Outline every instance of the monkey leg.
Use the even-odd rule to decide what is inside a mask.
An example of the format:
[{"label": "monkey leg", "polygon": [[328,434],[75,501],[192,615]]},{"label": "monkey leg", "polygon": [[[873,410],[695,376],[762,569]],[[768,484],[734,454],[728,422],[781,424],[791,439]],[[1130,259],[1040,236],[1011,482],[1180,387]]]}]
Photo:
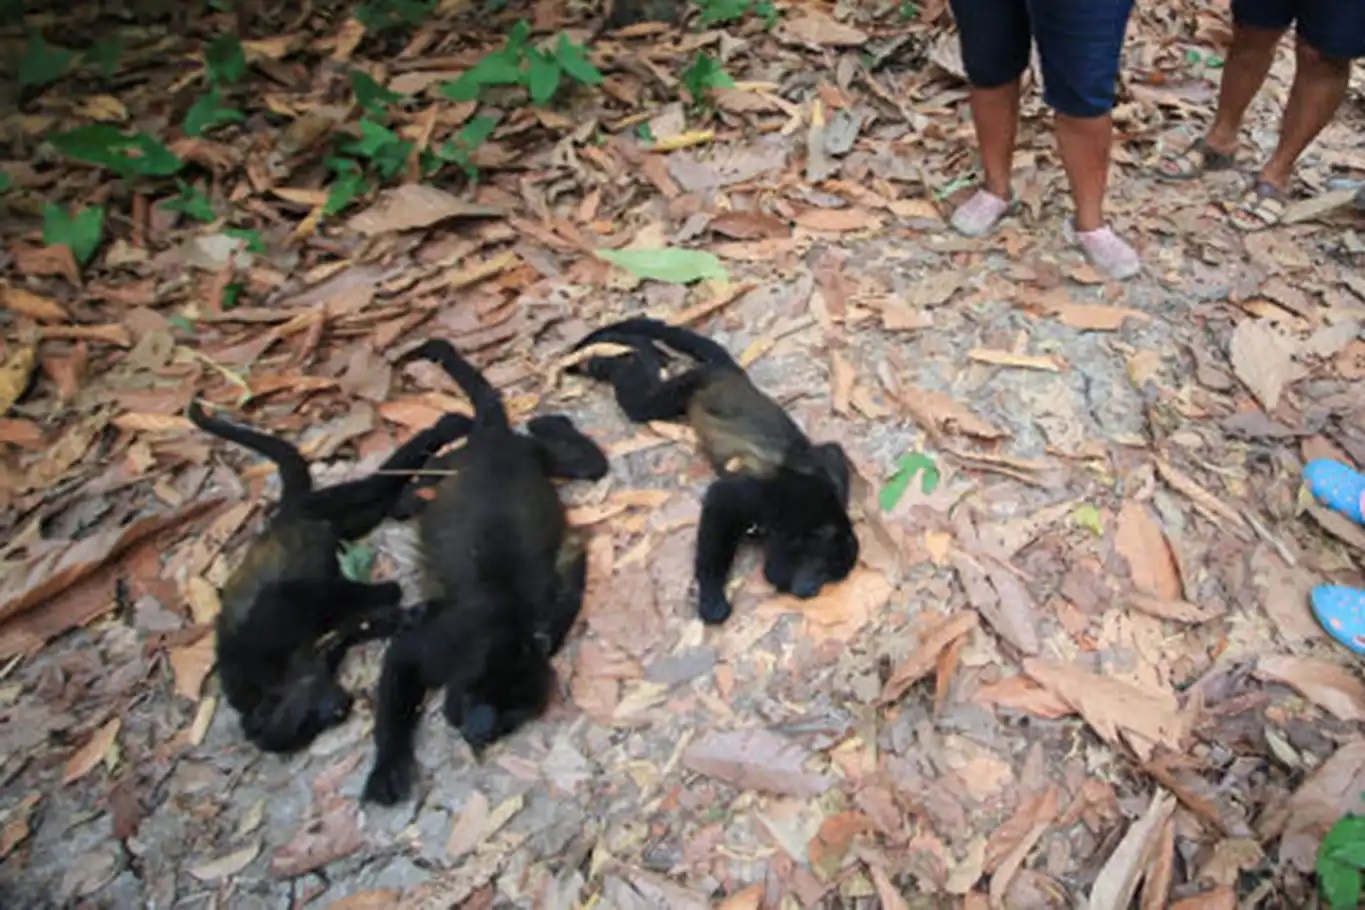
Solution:
[{"label": "monkey leg", "polygon": [[376,752],[375,761],[364,787],[363,800],[384,805],[393,805],[406,798],[410,792],[415,761],[414,742],[421,709],[427,688],[423,670],[422,650],[425,644],[420,631],[413,630],[393,641],[385,655],[376,698],[374,735]]},{"label": "monkey leg", "polygon": [[303,643],[311,643],[328,631],[339,628],[354,617],[369,611],[398,606],[403,593],[396,582],[366,584],[339,577],[317,579],[299,579],[276,582],[262,588],[253,607],[235,634],[239,640],[250,643],[253,649],[291,651]]},{"label": "monkey leg", "polygon": [[716,624],[726,621],[732,610],[725,589],[738,547],[749,529],[757,524],[762,514],[761,482],[742,476],[721,478],[711,484],[704,497],[698,533],[694,566],[699,592],[699,615],[705,623]]},{"label": "monkey leg", "polygon": [[462,447],[430,458],[423,464],[422,469],[425,473],[413,475],[411,479],[400,492],[388,516],[399,521],[408,521],[422,513],[430,499],[419,494],[424,490],[437,486],[449,476],[457,472],[459,460],[466,450]]},{"label": "monkey leg", "polygon": [[335,673],[346,652],[352,647],[375,639],[388,638],[419,626],[427,614],[428,605],[424,603],[407,609],[393,603],[366,609],[344,621],[320,646],[320,652],[331,673]]},{"label": "monkey leg", "polygon": [[586,587],[587,569],[586,551],[581,536],[570,532],[561,546],[556,563],[556,581],[554,594],[547,613],[537,624],[537,637],[543,642],[545,656],[549,658],[559,651],[581,612]]},{"label": "monkey leg", "polygon": [[549,476],[572,480],[598,480],[607,474],[609,466],[606,454],[593,440],[577,428],[566,415],[542,415],[527,422],[527,430],[536,440],[547,459]]},{"label": "monkey leg", "polygon": [[412,480],[412,475],[403,473],[420,470],[439,449],[467,434],[472,426],[471,418],[456,414],[446,414],[433,426],[419,432],[398,448],[379,467],[379,472],[401,472],[397,473],[375,473],[370,476],[312,492],[306,507],[310,515],[330,522],[339,539],[352,540],[366,535],[393,512],[401,495]]}]

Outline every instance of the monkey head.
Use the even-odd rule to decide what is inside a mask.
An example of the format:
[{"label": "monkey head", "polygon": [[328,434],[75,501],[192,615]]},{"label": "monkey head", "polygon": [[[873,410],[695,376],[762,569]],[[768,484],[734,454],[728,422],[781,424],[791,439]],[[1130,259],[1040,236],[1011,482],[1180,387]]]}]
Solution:
[{"label": "monkey head", "polygon": [[777,590],[804,599],[815,597],[826,584],[844,580],[856,565],[860,550],[847,510],[848,494],[848,468],[842,449],[832,443],[813,448],[813,464],[784,472],[779,488],[781,492],[773,504],[774,513],[764,529],[764,576]]},{"label": "monkey head", "polygon": [[306,746],[323,732],[345,721],[351,712],[353,697],[320,665],[315,672],[297,672],[286,675],[283,681],[267,690],[254,709],[242,715],[243,730],[248,739],[267,752],[294,752]]}]

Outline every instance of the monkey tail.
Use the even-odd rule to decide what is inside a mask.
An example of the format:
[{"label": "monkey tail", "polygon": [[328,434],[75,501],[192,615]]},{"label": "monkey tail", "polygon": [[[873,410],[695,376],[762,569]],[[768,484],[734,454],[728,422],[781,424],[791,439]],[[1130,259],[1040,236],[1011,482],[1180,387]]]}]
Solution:
[{"label": "monkey tail", "polygon": [[662,321],[646,317],[634,317],[598,329],[585,336],[574,348],[579,349],[598,342],[612,342],[639,346],[643,338],[660,342],[704,364],[737,369],[739,364],[723,346],[709,338],[683,327],[671,325]]},{"label": "monkey tail", "polygon": [[282,482],[281,511],[302,502],[312,491],[312,481],[307,462],[297,448],[287,441],[257,430],[209,415],[195,398],[189,405],[186,416],[201,430],[245,447],[269,459],[277,466]]},{"label": "monkey tail", "polygon": [[461,388],[474,404],[476,424],[486,426],[509,426],[509,419],[500,395],[481,372],[459,353],[451,343],[443,339],[429,339],[403,356],[401,360],[423,359],[438,364]]}]

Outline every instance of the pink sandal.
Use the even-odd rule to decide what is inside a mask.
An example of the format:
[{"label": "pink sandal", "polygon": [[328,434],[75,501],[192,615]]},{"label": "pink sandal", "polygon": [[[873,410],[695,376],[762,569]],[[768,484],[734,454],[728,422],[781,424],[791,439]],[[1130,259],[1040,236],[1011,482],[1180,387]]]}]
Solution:
[{"label": "pink sandal", "polygon": [[950,225],[961,234],[970,237],[979,237],[984,235],[996,226],[1001,219],[1014,210],[1016,204],[1014,200],[1006,200],[982,188],[978,188],[972,196],[951,214]]},{"label": "pink sandal", "polygon": [[1122,280],[1135,276],[1141,269],[1141,262],[1136,250],[1116,234],[1107,226],[1084,232],[1076,231],[1073,224],[1068,222],[1068,236],[1078,245],[1095,268],[1114,280]]}]

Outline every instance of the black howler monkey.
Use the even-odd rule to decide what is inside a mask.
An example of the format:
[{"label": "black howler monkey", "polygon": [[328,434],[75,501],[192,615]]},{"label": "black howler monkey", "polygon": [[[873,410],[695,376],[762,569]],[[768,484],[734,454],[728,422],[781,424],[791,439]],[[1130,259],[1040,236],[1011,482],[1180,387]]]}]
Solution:
[{"label": "black howler monkey", "polygon": [[[813,444],[782,408],[754,385],[744,370],[721,345],[689,330],[649,318],[632,318],[598,329],[579,341],[574,350],[605,341],[633,347],[632,353],[590,358],[572,369],[612,383],[618,403],[632,421],[685,420],[694,429],[704,453],[719,476],[704,496],[695,557],[700,616],[706,623],[721,623],[732,613],[725,589],[737,548],[745,534],[759,534],[765,550],[764,576],[777,590],[807,599],[817,595],[824,585],[844,579],[856,565],[860,547],[848,514],[850,466],[843,448],[836,443]],[[664,378],[665,358],[656,341],[694,359],[698,364],[675,378]]]},{"label": "black howler monkey", "polygon": [[434,498],[422,507],[419,524],[428,600],[422,625],[396,635],[386,651],[376,705],[376,759],[363,791],[366,800],[389,805],[405,799],[411,788],[416,727],[426,691],[444,686],[444,715],[477,753],[545,710],[555,677],[549,660],[561,647],[581,608],[586,576],[585,552],[568,532],[564,509],[551,478],[599,479],[609,467],[604,452],[562,415],[542,416],[527,422],[528,435],[513,431],[498,391],[446,341],[431,339],[400,359],[426,359],[441,365],[471,399],[475,410],[474,424],[462,448],[447,462],[456,469],[438,482]]},{"label": "black howler monkey", "polygon": [[221,611],[217,620],[217,667],[226,700],[239,713],[246,738],[268,752],[290,752],[301,748],[349,715],[352,699],[334,675],[349,646],[373,638],[389,636],[416,617],[400,607],[401,590],[395,581],[369,585],[343,577],[337,552],[341,542],[365,536],[383,520],[410,479],[399,472],[417,470],[442,447],[467,432],[472,422],[459,415],[448,415],[398,448],[381,466],[382,474],[314,490],[307,462],[293,444],[262,432],[208,415],[196,400],[188,408],[188,417],[200,429],[253,450],[277,464],[283,488],[279,506],[264,532],[253,541],[221,591]]}]

